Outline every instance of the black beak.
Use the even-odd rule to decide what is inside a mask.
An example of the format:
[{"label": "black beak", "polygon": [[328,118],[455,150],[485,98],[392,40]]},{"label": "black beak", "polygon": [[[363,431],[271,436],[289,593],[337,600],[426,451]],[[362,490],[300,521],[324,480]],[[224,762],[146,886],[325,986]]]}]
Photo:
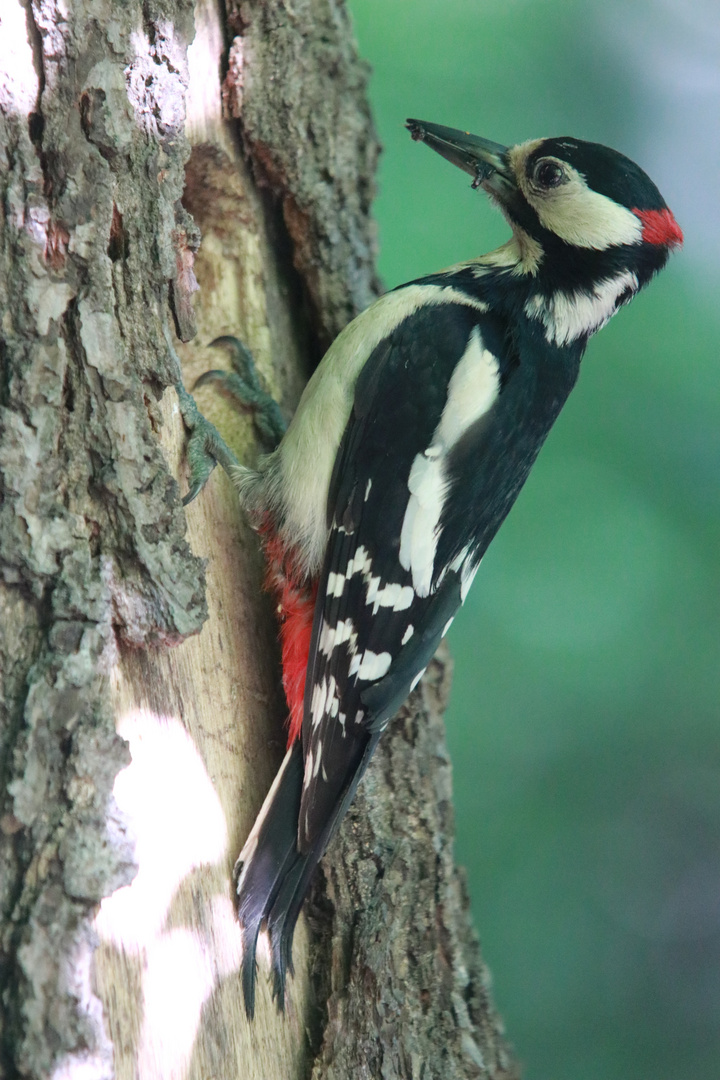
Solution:
[{"label": "black beak", "polygon": [[479,187],[496,173],[503,180],[513,182],[507,158],[508,148],[502,145],[460,130],[408,118],[406,125],[414,140],[423,141],[447,160],[473,176],[473,187]]}]

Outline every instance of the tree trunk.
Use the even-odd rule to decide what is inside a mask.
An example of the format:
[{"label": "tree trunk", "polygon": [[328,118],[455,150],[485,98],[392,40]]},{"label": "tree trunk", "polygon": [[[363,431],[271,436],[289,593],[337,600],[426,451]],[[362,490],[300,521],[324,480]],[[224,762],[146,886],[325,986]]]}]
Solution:
[{"label": "tree trunk", "polygon": [[[183,431],[174,385],[178,376],[166,329],[179,337],[186,383],[219,360],[204,344],[221,333],[236,334],[250,346],[268,385],[290,415],[309,370],[337,331],[377,294],[370,206],[377,147],[364,94],[366,78],[341,0],[231,0],[224,25],[213,0],[73,0],[5,0],[0,15],[0,302],[1,642],[2,708],[0,734],[0,1076],[187,1078],[505,1077],[515,1075],[490,999],[460,875],[453,865],[450,775],[441,719],[450,667],[444,652],[385,737],[339,837],[328,852],[297,932],[286,1014],[275,1011],[260,957],[258,1014],[253,1026],[244,1017],[238,970],[241,943],[231,907],[230,870],[283,754],[284,730],[275,630],[256,541],[219,471],[186,513],[181,505]],[[251,424],[203,389],[198,402],[245,462],[257,454]]]}]

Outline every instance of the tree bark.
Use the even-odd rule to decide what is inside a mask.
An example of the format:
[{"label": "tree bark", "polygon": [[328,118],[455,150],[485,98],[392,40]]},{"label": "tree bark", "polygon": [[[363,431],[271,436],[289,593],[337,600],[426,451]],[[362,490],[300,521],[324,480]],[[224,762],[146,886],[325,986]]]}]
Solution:
[{"label": "tree bark", "polygon": [[[378,293],[370,206],[377,147],[365,96],[366,70],[356,54],[346,10],[339,0],[231,0],[224,25],[214,1],[6,0],[0,15],[0,284],[1,663],[0,765],[0,1076],[5,1077],[349,1077],[514,1077],[469,918],[467,896],[452,857],[451,781],[441,718],[449,681],[449,661],[443,652],[382,743],[342,831],[328,853],[297,931],[287,1013],[276,1012],[260,962],[258,1016],[253,1026],[245,1020],[238,974],[240,947],[231,905],[230,870],[282,756],[284,729],[275,630],[256,540],[243,519],[226,478],[218,474],[185,513],[179,501],[183,438],[167,327],[179,337],[186,383],[219,360],[204,344],[226,332],[247,342],[268,385],[290,415],[309,371],[336,332]],[[250,425],[217,396],[202,389],[197,400],[244,461],[258,453]]]}]

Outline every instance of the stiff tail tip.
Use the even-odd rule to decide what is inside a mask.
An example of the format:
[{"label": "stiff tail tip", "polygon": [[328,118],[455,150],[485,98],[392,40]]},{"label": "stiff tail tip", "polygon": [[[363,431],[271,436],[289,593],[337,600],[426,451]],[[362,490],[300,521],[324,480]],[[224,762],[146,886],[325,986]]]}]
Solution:
[{"label": "stiff tail tip", "polygon": [[331,837],[345,813],[380,736],[379,732],[372,736],[358,760],[351,779],[332,808],[324,830],[310,838],[305,851],[298,850],[298,829],[303,788],[304,764],[301,740],[297,740],[288,751],[235,866],[236,908],[243,939],[242,980],[247,1016],[252,1019],[255,1009],[256,973],[256,955],[260,933],[265,929],[269,940],[274,997],[280,1010],[284,1008],[286,976],[293,973],[292,946],[295,927],[313,875]]},{"label": "stiff tail tip", "polygon": [[307,859],[297,851],[297,827],[302,789],[303,771],[302,746],[297,741],[288,751],[235,866],[236,909],[243,940],[242,981],[246,1012],[249,1019],[254,1017],[256,992],[256,956],[260,932],[264,927],[269,935],[274,994],[281,1011],[284,1006],[286,972],[292,973],[291,951],[294,928],[303,897],[297,897],[295,886],[299,878],[306,878],[297,872]]}]

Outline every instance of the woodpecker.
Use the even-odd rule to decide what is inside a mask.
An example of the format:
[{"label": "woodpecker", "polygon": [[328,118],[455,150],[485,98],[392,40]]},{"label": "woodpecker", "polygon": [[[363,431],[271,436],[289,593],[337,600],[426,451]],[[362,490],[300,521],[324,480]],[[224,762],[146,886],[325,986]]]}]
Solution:
[{"label": "woodpecker", "polygon": [[420,678],[467,594],[482,557],[513,504],[547,435],[575,383],[587,341],[665,265],[670,251],[682,243],[682,232],[653,182],[632,160],[605,146],[569,137],[535,139],[509,147],[451,128],[409,119],[411,134],[473,177],[472,186],[484,190],[507,218],[512,237],[495,251],[403,285],[384,295],[341,332],[312,376],[284,437],[256,470],[224,463],[264,544],[269,582],[279,606],[284,686],[290,715],[287,753],[236,864],[237,911],[243,934],[243,989],[248,1016],[254,1015],[257,935],[264,926],[270,938],[275,994],[282,1008],[294,928],[314,870],[343,818],[386,726]]}]

